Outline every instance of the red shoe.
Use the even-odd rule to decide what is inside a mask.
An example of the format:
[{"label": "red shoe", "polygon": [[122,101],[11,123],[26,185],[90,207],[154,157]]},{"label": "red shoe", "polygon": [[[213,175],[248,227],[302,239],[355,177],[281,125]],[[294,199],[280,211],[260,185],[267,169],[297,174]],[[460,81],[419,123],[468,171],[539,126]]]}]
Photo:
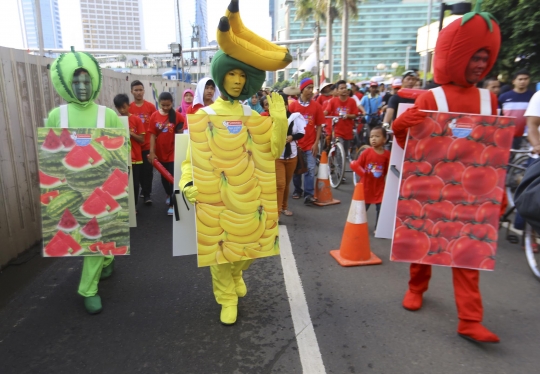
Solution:
[{"label": "red shoe", "polygon": [[404,297],[402,304],[404,308],[410,311],[415,311],[419,310],[422,306],[423,298],[422,294],[416,293],[411,292],[413,291],[408,290],[407,291]]},{"label": "red shoe", "polygon": [[458,326],[458,335],[468,340],[478,343],[499,343],[500,341],[499,337],[490,331],[479,322],[463,320],[460,319]]}]

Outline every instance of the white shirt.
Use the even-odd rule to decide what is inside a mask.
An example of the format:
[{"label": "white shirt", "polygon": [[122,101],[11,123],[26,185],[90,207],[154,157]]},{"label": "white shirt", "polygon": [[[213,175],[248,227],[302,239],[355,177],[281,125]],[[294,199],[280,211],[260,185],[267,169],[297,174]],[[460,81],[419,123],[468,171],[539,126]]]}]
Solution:
[{"label": "white shirt", "polygon": [[[288,119],[288,123],[289,127],[294,120],[294,124],[292,128],[292,135],[300,133],[305,135],[305,127],[307,124],[307,122],[303,116],[299,113],[292,113]],[[296,141],[290,142],[291,148],[291,153],[290,158],[293,158],[297,156],[297,146]],[[280,159],[284,159],[284,155],[285,151],[281,155]]]},{"label": "white shirt", "polygon": [[[527,109],[524,115],[526,117],[540,117],[540,91],[539,91],[534,94],[529,102]],[[539,157],[539,155],[531,153],[529,156],[535,159]],[[531,146],[530,150],[534,149]]]}]

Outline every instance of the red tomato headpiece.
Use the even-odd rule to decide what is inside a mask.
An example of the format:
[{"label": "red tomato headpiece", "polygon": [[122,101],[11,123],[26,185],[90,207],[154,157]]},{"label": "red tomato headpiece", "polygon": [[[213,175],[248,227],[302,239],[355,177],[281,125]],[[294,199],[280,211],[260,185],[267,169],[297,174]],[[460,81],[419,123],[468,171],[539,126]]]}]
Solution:
[{"label": "red tomato headpiece", "polygon": [[454,83],[461,86],[469,87],[473,85],[467,82],[465,75],[466,69],[471,58],[475,53],[481,49],[487,50],[489,54],[488,66],[481,78],[483,79],[489,72],[495,63],[499,52],[501,41],[500,29],[497,22],[492,15],[486,12],[481,12],[480,8],[482,1],[478,0],[476,4],[474,11],[466,14],[460,19],[455,20],[441,31],[438,37],[434,53],[434,81],[439,84],[443,84]]}]

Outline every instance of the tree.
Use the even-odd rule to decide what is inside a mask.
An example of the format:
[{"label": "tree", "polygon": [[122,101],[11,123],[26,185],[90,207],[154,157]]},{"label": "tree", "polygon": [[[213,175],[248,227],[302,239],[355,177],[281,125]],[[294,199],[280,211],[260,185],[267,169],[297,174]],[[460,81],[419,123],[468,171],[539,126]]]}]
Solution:
[{"label": "tree", "polygon": [[[337,3],[338,7],[341,11],[342,15],[342,42],[341,65],[342,79],[346,79],[347,75],[348,51],[348,38],[349,24],[348,22],[349,18],[354,19],[358,19],[358,3],[363,0],[338,0]],[[333,41],[327,41],[327,43],[331,43]]]},{"label": "tree", "polygon": [[291,86],[291,82],[287,80],[283,81],[279,81],[275,83],[272,87],[274,89],[280,90],[286,87]]},{"label": "tree", "polygon": [[325,13],[322,6],[322,2],[328,0],[295,0],[296,11],[295,20],[300,20],[303,28],[306,20],[311,16],[313,16],[315,23],[315,38],[316,60],[316,65],[317,71],[315,83],[319,86],[319,77],[320,47],[319,43],[320,29],[320,25],[325,19]]},{"label": "tree", "polygon": [[308,71],[306,72],[305,72],[300,75],[298,80],[300,81],[306,78],[310,78],[314,77],[314,74],[312,72]]},{"label": "tree", "polygon": [[540,55],[537,51],[540,38],[540,30],[537,28],[540,23],[540,0],[483,0],[482,9],[493,14],[499,22],[499,25],[501,30],[502,42],[501,48],[497,62],[492,73],[507,73],[511,74],[520,69],[527,68],[531,74],[531,80],[536,81],[540,80]]}]

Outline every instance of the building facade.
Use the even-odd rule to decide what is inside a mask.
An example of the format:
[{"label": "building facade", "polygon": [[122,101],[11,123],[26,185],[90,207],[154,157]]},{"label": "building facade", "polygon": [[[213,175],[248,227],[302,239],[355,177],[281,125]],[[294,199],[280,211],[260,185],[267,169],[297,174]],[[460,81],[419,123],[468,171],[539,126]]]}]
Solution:
[{"label": "building facade", "polygon": [[[40,10],[44,48],[47,49],[63,48],[58,5],[58,0],[40,0]],[[23,36],[23,44],[24,48],[39,48],[39,36],[37,26],[37,22],[35,10],[35,0],[19,0],[18,3],[22,26],[21,29]]]},{"label": "building facade", "polygon": [[[350,79],[359,80],[364,80],[374,76],[393,72],[392,65],[396,63],[401,66],[408,65],[409,68],[420,68],[421,62],[420,56],[416,53],[417,29],[426,24],[429,0],[366,0],[358,6],[359,10],[357,19],[349,19],[348,71]],[[314,21],[312,17],[304,21],[303,26],[301,20],[295,20],[296,10],[294,2],[286,0],[275,0],[279,2],[277,16],[277,40],[306,38],[314,36]],[[341,41],[342,31],[341,19],[336,19],[333,24],[333,37],[332,48],[334,77],[341,72]],[[432,18],[437,20],[439,12],[439,3],[433,3]],[[326,36],[326,24],[321,24],[321,36]],[[301,46],[305,50],[308,46]]]},{"label": "building facade", "polygon": [[141,5],[140,0],[80,0],[84,45],[86,49],[114,49],[137,50],[144,49],[144,25],[141,15]]},{"label": "building facade", "polygon": [[[200,46],[208,46],[209,41],[208,38],[207,1],[206,0],[174,0],[176,31],[176,36],[175,40],[181,44],[183,49]],[[192,54],[194,58],[197,58],[196,54]],[[206,54],[202,53],[204,57]]]}]

